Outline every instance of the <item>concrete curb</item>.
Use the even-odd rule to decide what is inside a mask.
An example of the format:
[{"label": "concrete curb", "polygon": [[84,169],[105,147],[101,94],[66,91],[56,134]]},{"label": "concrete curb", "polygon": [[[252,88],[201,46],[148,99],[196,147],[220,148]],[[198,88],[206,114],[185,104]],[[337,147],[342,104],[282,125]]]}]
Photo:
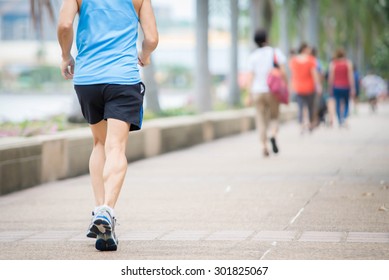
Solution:
[{"label": "concrete curb", "polygon": [[[89,157],[92,149],[92,138],[89,128],[79,129],[61,132],[54,135],[46,135],[29,138],[8,138],[0,139],[0,196],[9,193],[52,181],[88,174]],[[189,147],[224,137],[245,132],[255,128],[254,115],[254,110],[250,109],[208,113],[195,116],[176,117],[152,120],[145,122],[141,131],[130,133],[126,155],[129,163],[138,160]],[[294,106],[283,107],[281,111],[281,121],[291,120],[297,114]]]}]

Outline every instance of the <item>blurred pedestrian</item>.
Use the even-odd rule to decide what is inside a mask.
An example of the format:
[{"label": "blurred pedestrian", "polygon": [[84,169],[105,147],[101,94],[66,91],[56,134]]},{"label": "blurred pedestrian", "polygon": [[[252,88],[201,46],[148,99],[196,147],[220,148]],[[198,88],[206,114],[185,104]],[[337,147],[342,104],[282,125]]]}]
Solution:
[{"label": "blurred pedestrian", "polygon": [[353,67],[351,61],[346,58],[345,52],[343,48],[340,48],[336,50],[334,58],[329,66],[329,88],[330,92],[334,97],[336,105],[336,110],[338,121],[340,127],[347,127],[347,120],[349,112],[349,105],[350,97],[355,96],[355,84],[353,71]]},{"label": "blurred pedestrian", "polygon": [[[301,125],[301,130],[302,134],[307,128],[311,132],[314,127],[314,108],[315,94],[321,95],[322,91],[322,86],[318,72],[316,59],[312,56],[310,47],[306,43],[302,43],[298,51],[298,54],[291,58],[289,62],[289,66],[291,71],[291,87],[296,96],[299,110],[298,117],[299,122]],[[308,112],[308,120],[304,120],[304,108],[306,108]]]},{"label": "blurred pedestrian", "polygon": [[361,83],[369,102],[372,113],[376,112],[377,108],[378,100],[380,97],[385,98],[388,93],[387,83],[384,79],[370,71],[370,73],[364,77],[361,81]]},{"label": "blurred pedestrian", "polygon": [[[92,220],[87,233],[88,237],[96,238],[95,248],[99,251],[112,251],[117,250],[118,241],[115,232],[116,219],[114,209],[122,187],[127,167],[127,160],[125,154],[128,132],[141,129],[143,114],[142,108],[145,89],[140,77],[138,65],[145,66],[149,64],[151,54],[158,44],[158,34],[154,15],[150,0],[113,0],[109,1],[89,0],[64,0],[60,12],[58,26],[58,38],[62,51],[62,61],[61,72],[65,79],[74,79],[75,88],[81,107],[83,115],[90,125],[93,138],[93,148],[89,164],[89,168],[96,206],[93,212]],[[79,20],[77,34],[77,44],[78,54],[75,62],[71,54],[71,49],[73,41],[73,22],[78,12]],[[139,22],[144,34],[144,38],[139,54],[136,47]]]},{"label": "blurred pedestrian", "polygon": [[[321,122],[325,122],[325,116],[327,113],[327,106],[325,97],[323,93],[321,95],[317,94],[315,94],[314,105],[314,111],[313,124],[315,127],[319,126]],[[318,58],[317,50],[314,46],[311,50],[311,54],[316,60],[316,67],[320,83],[323,85],[324,80],[325,78],[324,69],[322,61]]]},{"label": "blurred pedestrian", "polygon": [[360,88],[361,80],[359,72],[356,65],[353,62],[353,71],[355,86],[355,95],[353,99],[354,107],[354,113],[357,114],[358,112],[358,107],[360,96]]},{"label": "blurred pedestrian", "polygon": [[333,127],[333,126],[335,122],[336,118],[335,101],[332,95],[332,90],[329,89],[329,82],[328,84],[329,78],[329,70],[327,66],[327,70],[326,70],[324,75],[323,90],[323,96],[326,101],[327,113],[326,123],[328,127]]},{"label": "blurred pedestrian", "polygon": [[270,141],[273,153],[278,153],[279,149],[277,141],[277,137],[279,126],[279,110],[280,104],[275,95],[271,93],[267,81],[268,76],[275,64],[275,62],[280,69],[283,77],[286,81],[286,73],[285,69],[286,57],[278,48],[271,47],[268,43],[268,35],[266,30],[258,30],[255,34],[254,38],[257,48],[250,56],[248,65],[249,69],[248,85],[249,99],[249,104],[254,104],[256,111],[256,125],[262,146],[262,151],[264,156],[267,157],[270,155],[268,147],[268,132],[270,129]]}]

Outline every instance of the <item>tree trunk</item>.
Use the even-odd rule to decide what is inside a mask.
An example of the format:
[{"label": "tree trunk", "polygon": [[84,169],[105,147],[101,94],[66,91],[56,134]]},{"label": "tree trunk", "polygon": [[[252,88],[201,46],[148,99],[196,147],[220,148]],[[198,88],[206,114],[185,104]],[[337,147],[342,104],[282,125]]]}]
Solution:
[{"label": "tree trunk", "polygon": [[287,0],[280,0],[280,27],[280,43],[282,52],[286,55],[289,53],[289,41],[288,22],[288,9],[285,2]]},{"label": "tree trunk", "polygon": [[144,81],[146,88],[145,99],[146,97],[146,108],[152,112],[155,113],[159,113],[161,110],[159,102],[159,90],[158,85],[155,79],[155,70],[153,60],[151,60],[151,63],[143,69]]},{"label": "tree trunk", "polygon": [[272,3],[268,0],[250,0],[250,13],[251,25],[252,31],[251,29],[251,34],[254,35],[255,31],[260,28],[266,30],[269,34],[270,32],[273,15],[271,4]]},{"label": "tree trunk", "polygon": [[361,24],[361,23],[358,24],[357,35],[357,42],[356,47],[357,45],[356,56],[356,60],[355,62],[360,73],[365,73],[366,69],[366,67],[364,63],[364,59],[363,36],[363,30]]},{"label": "tree trunk", "polygon": [[209,13],[208,0],[196,0],[196,11],[197,16],[196,25],[196,102],[199,112],[204,112],[212,110],[212,100],[210,92],[210,76],[208,60],[208,17]]},{"label": "tree trunk", "polygon": [[273,18],[273,13],[272,0],[263,0],[260,2],[261,6],[261,19],[263,28],[264,28],[268,31],[269,35],[271,30]]},{"label": "tree trunk", "polygon": [[[146,107],[148,111],[149,109],[152,113],[156,113],[158,114],[161,110],[159,102],[159,90],[158,85],[155,79],[155,71],[153,59],[151,59],[151,63],[147,66],[143,68],[142,67],[143,75],[143,79],[146,89],[145,95],[146,103]],[[143,31],[142,33],[141,28],[139,28],[138,31],[138,45],[141,45],[144,38]]]},{"label": "tree trunk", "polygon": [[256,30],[262,27],[260,12],[261,7],[260,6],[260,0],[250,0],[250,45],[250,49],[254,50],[257,46],[255,44],[254,40],[253,40]]},{"label": "tree trunk", "polygon": [[317,48],[318,46],[318,38],[319,10],[319,5],[318,0],[309,0],[309,6],[308,27],[308,43],[312,46]]},{"label": "tree trunk", "polygon": [[230,0],[231,20],[231,40],[230,57],[229,94],[229,106],[235,106],[239,105],[240,101],[240,94],[238,82],[237,78],[238,76],[238,39],[239,41],[238,34],[238,15],[239,13],[238,0]]}]

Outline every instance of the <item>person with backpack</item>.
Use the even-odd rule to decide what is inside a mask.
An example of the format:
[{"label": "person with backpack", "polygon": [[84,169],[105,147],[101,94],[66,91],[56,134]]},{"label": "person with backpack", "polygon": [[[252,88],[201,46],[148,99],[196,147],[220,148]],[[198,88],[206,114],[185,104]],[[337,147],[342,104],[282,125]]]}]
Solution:
[{"label": "person with backpack", "polygon": [[256,31],[254,38],[257,47],[249,57],[248,68],[249,72],[247,85],[249,94],[249,104],[253,104],[256,110],[256,114],[255,121],[261,144],[263,156],[267,157],[270,155],[268,147],[268,133],[270,129],[270,143],[275,154],[279,152],[279,149],[277,141],[277,136],[279,128],[279,113],[280,103],[276,96],[271,91],[268,84],[268,78],[269,74],[273,69],[276,63],[279,68],[282,77],[286,82],[286,73],[285,69],[286,57],[278,48],[271,47],[268,43],[268,36],[266,30],[261,29]]}]

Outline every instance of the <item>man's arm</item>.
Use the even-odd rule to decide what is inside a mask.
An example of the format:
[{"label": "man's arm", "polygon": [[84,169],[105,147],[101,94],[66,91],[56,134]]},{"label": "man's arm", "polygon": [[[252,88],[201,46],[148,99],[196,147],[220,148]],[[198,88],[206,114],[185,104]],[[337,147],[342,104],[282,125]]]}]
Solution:
[{"label": "man's arm", "polygon": [[151,54],[156,48],[158,44],[159,37],[154,14],[150,0],[144,0],[140,9],[139,15],[140,23],[142,29],[144,34],[144,39],[142,43],[142,49],[138,57],[139,65],[144,66],[150,64],[150,58]]},{"label": "man's arm", "polygon": [[78,5],[76,0],[64,0],[60,11],[57,29],[57,35],[58,39],[62,52],[62,59],[61,70],[62,76],[66,79],[72,79],[74,72],[74,60],[71,54],[71,50],[73,41],[73,22],[78,11]]},{"label": "man's arm", "polygon": [[248,95],[247,96],[247,100],[245,100],[245,105],[247,106],[251,106],[253,103],[253,99],[254,99],[252,90],[252,86],[254,79],[254,72],[252,71],[250,71],[247,75],[246,87]]}]

